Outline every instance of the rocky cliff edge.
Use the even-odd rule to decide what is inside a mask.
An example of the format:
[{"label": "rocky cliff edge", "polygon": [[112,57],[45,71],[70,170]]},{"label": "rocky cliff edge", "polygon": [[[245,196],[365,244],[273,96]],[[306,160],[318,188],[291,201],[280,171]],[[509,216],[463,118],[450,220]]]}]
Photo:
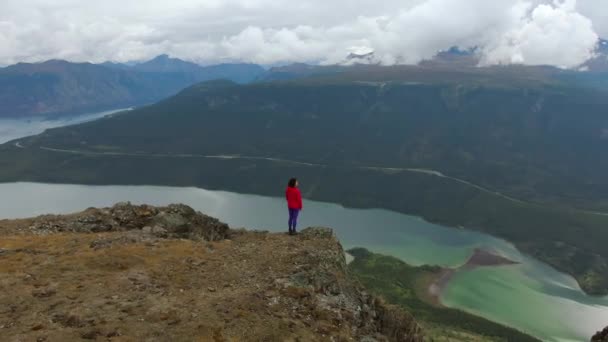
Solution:
[{"label": "rocky cliff edge", "polygon": [[343,250],[332,231],[326,228],[308,228],[297,236],[231,229],[225,224],[183,205],[171,205],[167,207],[137,206],[122,202],[111,208],[99,209],[92,208],[77,214],[62,216],[48,215],[30,219],[0,221],[0,333],[5,341],[69,341],[73,340],[124,341],[387,341],[423,341],[420,327],[409,314],[368,293],[347,274]]}]

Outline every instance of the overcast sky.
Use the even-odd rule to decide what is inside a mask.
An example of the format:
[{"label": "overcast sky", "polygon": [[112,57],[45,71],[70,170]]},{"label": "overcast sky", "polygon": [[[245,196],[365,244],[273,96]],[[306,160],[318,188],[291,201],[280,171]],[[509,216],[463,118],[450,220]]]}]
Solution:
[{"label": "overcast sky", "polygon": [[242,61],[266,64],[285,62],[300,62],[339,63],[351,52],[375,51],[376,61],[383,64],[416,63],[452,46],[464,48],[477,47],[484,64],[509,63],[548,64],[564,67],[576,67],[592,56],[599,37],[608,37],[608,0],[330,0],[113,0],[93,1],[71,0],[0,0],[0,66],[20,62],[35,62],[55,58],[76,61],[102,62],[107,60],[119,62],[148,59],[163,53],[204,64],[228,61]]}]

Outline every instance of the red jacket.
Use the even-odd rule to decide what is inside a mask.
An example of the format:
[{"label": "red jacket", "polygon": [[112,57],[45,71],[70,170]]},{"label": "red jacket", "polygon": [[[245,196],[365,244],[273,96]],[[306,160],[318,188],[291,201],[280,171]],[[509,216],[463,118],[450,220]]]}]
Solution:
[{"label": "red jacket", "polygon": [[288,204],[288,208],[291,209],[303,209],[301,194],[299,189],[295,187],[287,187],[286,192],[286,199]]}]

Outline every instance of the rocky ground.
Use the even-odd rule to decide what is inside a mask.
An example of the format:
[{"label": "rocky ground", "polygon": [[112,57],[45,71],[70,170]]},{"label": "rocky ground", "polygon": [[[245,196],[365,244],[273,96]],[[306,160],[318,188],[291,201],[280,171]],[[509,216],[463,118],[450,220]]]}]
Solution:
[{"label": "rocky ground", "polygon": [[608,327],[607,327],[601,331],[596,333],[592,338],[591,341],[594,342],[608,342]]},{"label": "rocky ground", "polygon": [[369,294],[347,274],[342,248],[330,229],[310,227],[297,236],[230,229],[224,224],[180,204],[161,208],[123,203],[107,209],[91,209],[69,216],[44,216],[27,220],[0,221],[0,335],[3,341],[70,341],[74,340],[129,341],[423,341],[422,331],[410,315]]}]

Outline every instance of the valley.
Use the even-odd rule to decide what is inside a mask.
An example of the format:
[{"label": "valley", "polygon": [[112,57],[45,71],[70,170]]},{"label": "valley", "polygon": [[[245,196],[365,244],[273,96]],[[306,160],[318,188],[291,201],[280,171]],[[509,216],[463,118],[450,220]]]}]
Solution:
[{"label": "valley", "polygon": [[[392,66],[393,75],[381,86],[371,81],[387,77],[385,68],[359,67],[345,73],[280,82],[239,85],[225,81],[212,81],[193,86],[164,101],[122,115],[84,124],[56,129],[0,147],[0,180],[95,184],[131,184],[192,186],[268,195],[281,188],[284,175],[296,175],[304,180],[302,190],[306,197],[361,208],[384,208],[423,217],[432,222],[490,233],[513,242],[520,250],[574,276],[585,291],[596,296],[608,294],[607,222],[603,201],[605,159],[600,157],[604,143],[600,128],[608,124],[603,109],[607,98],[602,90],[562,84],[537,68],[530,68],[531,79],[520,71],[506,76],[504,69],[451,72]],[[573,121],[572,114],[583,100],[587,121]],[[562,141],[565,134],[577,143]],[[492,114],[487,108],[497,108]]]}]

